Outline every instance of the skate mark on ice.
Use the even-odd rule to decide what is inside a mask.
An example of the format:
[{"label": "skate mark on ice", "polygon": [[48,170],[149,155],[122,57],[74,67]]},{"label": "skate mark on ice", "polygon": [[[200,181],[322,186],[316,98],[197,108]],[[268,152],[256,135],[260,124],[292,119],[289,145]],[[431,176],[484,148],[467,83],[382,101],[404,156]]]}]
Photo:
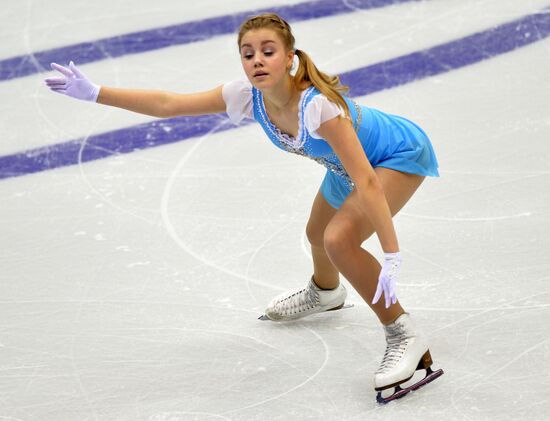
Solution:
[{"label": "skate mark on ice", "polygon": [[[468,419],[472,419],[463,412],[458,403],[458,399],[463,400],[465,395],[471,395],[477,389],[482,386],[493,383],[486,380],[496,375],[515,363],[523,357],[539,347],[550,341],[550,338],[547,338],[542,341],[527,349],[505,364],[493,372],[487,375],[476,375],[476,382],[468,381],[466,386],[457,387],[451,396],[451,401],[454,409]],[[459,398],[457,395],[466,389],[466,391]],[[530,402],[529,407],[532,408],[532,406],[538,404],[531,404]],[[507,381],[514,380],[510,378],[505,380]],[[528,376],[528,378],[532,378],[534,376]],[[471,386],[473,382],[476,385]]]},{"label": "skate mark on ice", "polygon": [[477,388],[484,384],[487,380],[496,375],[515,363],[523,357],[536,349],[550,341],[550,337],[543,340],[525,350],[519,354],[514,358],[496,370],[489,374],[483,377],[483,381],[475,385],[472,390]]},{"label": "skate mark on ice", "polygon": [[[521,353],[489,375],[482,373],[474,373],[469,371],[461,377],[456,379],[454,383],[462,383],[462,385],[457,385],[451,396],[451,402],[455,410],[466,418],[470,419],[462,410],[459,403],[464,397],[472,394],[473,390],[483,385],[490,384],[487,379],[494,376],[510,366],[527,354],[550,340],[550,337],[540,342]],[[514,310],[524,310],[513,315],[521,314],[529,310],[547,308],[550,304],[546,304],[525,306],[514,306],[513,304],[549,294],[550,290],[545,292],[532,295],[515,300],[509,303],[505,303],[498,307],[487,309],[476,314],[464,318],[434,331],[435,332],[451,327],[468,320],[483,316],[492,311],[500,311],[507,312],[496,317],[478,324],[470,328],[466,333],[466,339],[463,350],[459,355],[454,357],[454,359],[460,361],[466,352],[470,342],[470,338],[473,331],[481,327],[498,322],[504,318],[510,316],[509,311]],[[472,384],[477,385],[472,388]]]},{"label": "skate mark on ice", "polygon": [[250,257],[246,267],[244,275],[246,278],[246,287],[249,294],[254,300],[258,305],[259,303],[256,297],[253,293],[250,287],[250,283],[249,279],[250,279],[249,273],[253,262],[260,251],[274,238],[286,229],[295,222],[293,217],[290,222],[287,223],[280,228],[276,230],[270,235],[258,246]]},{"label": "skate mark on ice", "polygon": [[[518,299],[508,303],[504,303],[499,306],[486,309],[478,309],[483,310],[478,313],[460,319],[436,329],[431,333],[435,333],[449,328],[457,325],[471,319],[479,317],[492,311],[501,310],[511,310],[527,308],[544,308],[549,306],[550,304],[544,304],[531,306],[527,307],[519,306],[514,307],[513,304],[523,301],[550,294],[550,291],[546,291],[544,292],[535,294]],[[541,279],[548,279],[545,277]]]},{"label": "skate mark on ice", "polygon": [[[218,330],[207,328],[196,329],[183,327],[153,327],[149,328],[133,328],[132,331],[151,331],[155,332],[168,331],[180,331],[190,333],[201,333],[206,335],[221,336],[233,336],[242,339],[246,339],[268,348],[275,353],[279,352],[278,348],[264,341],[253,336],[232,332],[225,330]],[[267,354],[271,357],[289,366],[293,369],[298,370],[298,368],[282,359],[276,354]],[[254,351],[259,352],[264,352],[264,349],[253,348]],[[158,343],[169,344],[172,342],[158,341]],[[134,337],[130,337],[135,340],[140,340],[140,338]],[[242,345],[244,343],[238,342]],[[145,341],[149,341],[146,338]]]},{"label": "skate mark on ice", "polygon": [[293,387],[282,393],[276,395],[272,397],[253,404],[231,410],[221,413],[224,414],[228,414],[241,411],[263,405],[266,403],[276,400],[291,393],[296,390],[297,390],[313,380],[323,371],[327,364],[330,356],[330,351],[327,343],[318,333],[311,329],[303,325],[302,326],[303,328],[311,332],[319,341],[323,345],[324,351],[324,361],[316,372],[301,383]]},{"label": "skate mark on ice", "polygon": [[211,267],[236,278],[245,280],[246,282],[256,284],[271,289],[277,290],[283,292],[284,288],[273,285],[269,283],[258,280],[226,268],[211,260],[210,260],[194,251],[179,235],[171,221],[168,209],[171,195],[173,187],[178,175],[185,166],[187,162],[202,143],[207,138],[212,134],[216,133],[219,128],[226,124],[225,121],[221,121],[208,132],[196,140],[195,144],[191,148],[180,160],[172,172],[164,188],[161,201],[160,209],[162,220],[166,230],[175,243],[183,250],[190,255],[207,266]]},{"label": "skate mark on ice", "polygon": [[[495,323],[499,322],[510,315],[509,313],[504,313],[496,317],[478,324],[472,327],[466,332],[466,336],[464,346],[463,344],[463,349],[460,354],[454,356],[455,360],[459,361],[463,360],[464,355],[466,354],[469,346],[472,333],[476,330],[485,326]],[[515,317],[533,309],[529,308],[527,309],[522,309],[522,311],[518,312],[513,315]],[[488,378],[485,374],[481,378],[485,379]]]},{"label": "skate mark on ice", "polygon": [[451,274],[455,277],[460,280],[462,280],[466,278],[466,276],[460,273],[454,271],[446,267],[441,265],[434,261],[414,252],[409,249],[404,249],[406,248],[401,247],[401,250],[407,253],[412,255],[412,256],[429,264],[442,270]]},{"label": "skate mark on ice", "polygon": [[462,196],[470,196],[471,193],[478,192],[486,190],[493,191],[497,187],[501,187],[506,185],[524,181],[540,177],[547,174],[532,174],[530,175],[526,175],[516,178],[509,180],[502,181],[481,186],[462,191],[457,191],[439,196],[426,199],[415,202],[418,204],[428,204],[439,201],[443,199],[454,198]]},{"label": "skate mark on ice", "polygon": [[[306,381],[291,389],[291,391],[305,384],[323,368],[326,363],[311,376],[300,367],[280,357],[282,350],[254,336],[221,330],[214,330],[206,328],[199,329],[180,327],[169,327],[163,328],[151,327],[149,328],[135,328],[134,331],[151,331],[153,332],[170,331],[190,333],[196,333],[215,337],[228,336],[237,338],[236,344],[243,346],[254,355],[261,355],[290,368],[293,372],[298,373],[307,378]],[[205,385],[210,387],[208,376],[205,376],[202,382],[194,386],[194,396],[201,395],[201,387]],[[278,395],[267,399],[261,402],[252,403],[243,409],[254,407],[263,404],[263,403],[277,398],[277,397],[286,395],[289,391],[284,391]],[[225,384],[216,392],[223,394],[223,390],[231,390],[244,379],[240,379],[236,382]],[[219,417],[227,417],[223,414],[239,411],[244,408],[237,408],[221,413],[215,414]],[[138,340],[151,341],[147,338],[136,337],[132,339]],[[159,339],[158,343],[162,343],[173,344],[173,341],[160,341]],[[241,340],[246,339],[253,343],[249,345]],[[268,348],[267,353],[265,348],[259,347],[258,345]],[[319,336],[312,332],[315,336]],[[325,361],[329,357],[325,357]],[[115,362],[120,364],[120,361]]]}]

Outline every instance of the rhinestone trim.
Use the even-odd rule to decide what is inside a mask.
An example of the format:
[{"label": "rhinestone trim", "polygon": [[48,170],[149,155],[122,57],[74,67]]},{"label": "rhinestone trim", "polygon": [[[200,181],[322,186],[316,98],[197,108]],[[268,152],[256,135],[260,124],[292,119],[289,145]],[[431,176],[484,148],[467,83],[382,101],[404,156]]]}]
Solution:
[{"label": "rhinestone trim", "polygon": [[[320,164],[339,177],[352,189],[355,185],[345,170],[334,152],[324,157],[314,157],[309,153],[310,145],[312,138],[305,125],[304,118],[305,120],[304,111],[308,103],[315,95],[320,93],[311,85],[303,95],[299,105],[299,124],[298,133],[296,138],[284,133],[269,120],[261,92],[253,87],[253,95],[255,110],[255,114],[260,118],[259,122],[270,138],[275,144],[285,151],[306,157]],[[361,110],[359,105],[353,101],[354,106],[358,116],[354,125],[356,133],[361,122]]]}]

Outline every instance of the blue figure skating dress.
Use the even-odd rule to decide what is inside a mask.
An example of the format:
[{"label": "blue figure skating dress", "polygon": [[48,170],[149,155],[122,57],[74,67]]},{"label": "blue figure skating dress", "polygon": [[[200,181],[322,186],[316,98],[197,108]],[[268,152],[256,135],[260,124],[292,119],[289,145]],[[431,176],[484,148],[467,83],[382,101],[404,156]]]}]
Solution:
[{"label": "blue figure skating dress", "polygon": [[[326,167],[327,171],[320,189],[323,196],[331,206],[338,209],[354,188],[353,182],[329,144],[315,132],[322,123],[339,115],[345,116],[344,111],[336,104],[330,101],[313,86],[302,91],[299,103],[299,128],[296,138],[283,133],[269,120],[261,91],[252,86],[248,80],[239,80],[225,84],[222,91],[228,115],[233,123],[238,124],[243,118],[252,118],[258,122],[274,145],[286,151],[305,156],[314,160]],[[414,123],[402,117],[385,113],[375,109],[358,104],[349,98],[344,97],[349,108],[352,123],[367,157],[373,167],[384,167],[403,172],[427,176],[438,176],[438,163],[431,143],[425,132]]]}]

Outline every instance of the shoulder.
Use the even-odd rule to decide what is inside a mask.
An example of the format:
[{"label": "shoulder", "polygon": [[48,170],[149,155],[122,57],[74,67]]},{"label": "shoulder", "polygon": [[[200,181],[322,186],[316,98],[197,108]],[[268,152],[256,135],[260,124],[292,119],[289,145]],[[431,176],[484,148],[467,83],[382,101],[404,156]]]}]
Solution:
[{"label": "shoulder", "polygon": [[226,106],[226,110],[232,122],[236,124],[245,118],[253,118],[252,113],[252,84],[246,78],[225,83],[222,87],[222,96]]},{"label": "shoulder", "polygon": [[339,116],[345,117],[345,111],[338,105],[331,101],[324,95],[315,89],[311,98],[306,98],[304,110],[304,122],[311,135],[316,138],[321,138],[316,132],[319,127],[325,122]]},{"label": "shoulder", "polygon": [[251,95],[252,91],[252,84],[246,79],[240,79],[225,83],[222,87],[222,94],[225,101],[233,99],[236,96]]}]

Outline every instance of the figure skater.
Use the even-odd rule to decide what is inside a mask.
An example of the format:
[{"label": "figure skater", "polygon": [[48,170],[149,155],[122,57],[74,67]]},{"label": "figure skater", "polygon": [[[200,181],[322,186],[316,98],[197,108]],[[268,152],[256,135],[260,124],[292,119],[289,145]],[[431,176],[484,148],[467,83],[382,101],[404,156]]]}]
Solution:
[{"label": "figure skater", "polygon": [[[187,94],[157,91],[113,88],[94,84],[70,61],[69,68],[53,63],[51,67],[62,75],[44,80],[53,91],[77,98],[162,118],[186,115],[200,115],[226,112],[232,122],[237,123],[246,118],[257,120],[273,144],[284,150],[310,158],[325,166],[327,171],[313,203],[306,229],[312,252],[313,274],[306,287],[285,293],[273,299],[266,309],[266,316],[275,322],[296,319],[315,313],[341,308],[348,294],[338,278],[341,273],[374,311],[384,328],[387,346],[380,365],[374,376],[374,386],[381,404],[400,397],[440,376],[443,372],[430,370],[432,362],[426,339],[417,331],[409,313],[405,312],[396,296],[396,283],[402,260],[392,218],[408,201],[427,176],[438,176],[438,163],[428,137],[420,127],[405,118],[389,114],[358,104],[346,95],[347,87],[341,85],[338,77],[321,72],[304,51],[295,48],[295,40],[288,23],[276,14],[262,14],[249,19],[241,25],[238,35],[238,49],[246,79],[230,82],[209,91]],[[363,242],[376,232],[384,253],[382,265],[367,251],[361,247]],[[422,380],[408,387],[399,387],[421,369],[427,370]],[[300,61],[295,73],[291,72],[295,55]],[[389,397],[382,397],[382,391],[394,388]]]}]

